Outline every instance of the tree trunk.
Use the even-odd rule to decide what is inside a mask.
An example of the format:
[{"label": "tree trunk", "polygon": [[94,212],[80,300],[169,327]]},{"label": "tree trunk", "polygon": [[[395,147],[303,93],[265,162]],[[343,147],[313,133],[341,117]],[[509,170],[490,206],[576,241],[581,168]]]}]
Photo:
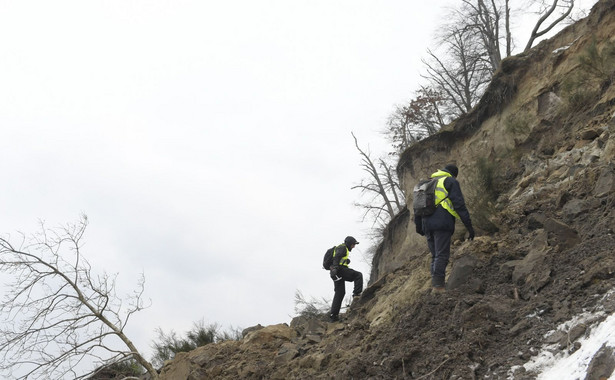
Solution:
[{"label": "tree trunk", "polygon": [[525,53],[530,50],[534,43],[536,39],[542,36],[550,31],[554,27],[566,18],[571,13],[574,6],[574,0],[570,0],[567,11],[562,14],[562,15],[552,22],[549,26],[542,30],[540,30],[542,23],[556,11],[559,0],[553,0],[552,6],[540,17],[532,31],[530,38],[524,50]]},{"label": "tree trunk", "polygon": [[505,0],[505,20],[506,42],[506,57],[510,57],[511,56],[512,46],[512,37],[510,29],[510,11],[509,0]]}]

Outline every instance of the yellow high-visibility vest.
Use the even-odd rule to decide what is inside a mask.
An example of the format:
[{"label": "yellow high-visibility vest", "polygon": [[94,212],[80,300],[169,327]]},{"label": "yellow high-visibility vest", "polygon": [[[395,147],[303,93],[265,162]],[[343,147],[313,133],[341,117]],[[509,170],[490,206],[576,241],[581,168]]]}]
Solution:
[{"label": "yellow high-visibility vest", "polygon": [[344,246],[345,249],[346,247],[346,252],[345,256],[341,259],[340,264],[345,266],[348,267],[349,263],[348,265],[349,252],[350,252],[346,246],[342,244],[335,248],[333,255],[334,258],[335,256],[338,248]]},{"label": "yellow high-visibility vest", "polygon": [[436,206],[441,204],[443,208],[447,210],[453,216],[458,219],[460,218],[456,212],[453,207],[452,201],[448,197],[448,192],[444,185],[445,178],[453,176],[450,173],[440,170],[430,176],[433,178],[440,177],[436,185],[435,192],[435,202]]}]

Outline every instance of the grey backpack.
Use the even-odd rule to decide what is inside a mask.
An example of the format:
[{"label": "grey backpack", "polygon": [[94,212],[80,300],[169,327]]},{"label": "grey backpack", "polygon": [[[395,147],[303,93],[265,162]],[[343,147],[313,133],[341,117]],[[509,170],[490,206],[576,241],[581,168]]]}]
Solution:
[{"label": "grey backpack", "polygon": [[441,177],[429,178],[431,179],[422,180],[413,188],[413,207],[415,215],[420,216],[428,216],[434,214],[439,204],[436,204],[435,193],[436,186],[438,181]]}]

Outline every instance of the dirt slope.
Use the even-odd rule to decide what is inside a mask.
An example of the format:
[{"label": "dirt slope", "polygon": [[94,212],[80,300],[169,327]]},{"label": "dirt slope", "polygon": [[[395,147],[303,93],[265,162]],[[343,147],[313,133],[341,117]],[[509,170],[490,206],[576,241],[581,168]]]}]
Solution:
[{"label": "dirt slope", "polygon": [[[555,344],[554,350],[574,351],[579,348],[578,339],[588,332],[592,325],[615,311],[615,200],[615,87],[612,79],[591,75],[579,60],[595,40],[599,52],[615,44],[615,0],[601,0],[594,8],[590,16],[536,47],[529,54],[508,59],[475,110],[436,135],[410,148],[400,158],[399,171],[409,200],[414,182],[454,158],[460,169],[460,180],[479,234],[473,242],[463,241],[463,227],[457,229],[445,295],[430,294],[427,249],[423,238],[415,233],[408,211],[399,214],[387,229],[384,242],[374,259],[371,282],[360,300],[351,306],[340,323],[330,324],[322,318],[296,318],[290,323],[251,329],[242,340],[209,345],[178,356],[162,368],[161,379],[531,379],[537,376],[522,366],[547,343]],[[592,320],[573,323],[553,334],[545,335],[578,314],[593,311],[603,311]],[[593,365],[587,379],[610,375],[608,354],[605,365]],[[489,173],[490,183],[476,180]]]}]

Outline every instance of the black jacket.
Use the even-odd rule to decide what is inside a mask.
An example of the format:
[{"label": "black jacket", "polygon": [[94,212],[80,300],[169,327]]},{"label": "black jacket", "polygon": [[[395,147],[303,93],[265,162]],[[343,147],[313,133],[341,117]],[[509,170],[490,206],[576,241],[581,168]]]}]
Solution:
[{"label": "black jacket", "polygon": [[[455,228],[455,217],[441,206],[438,206],[434,214],[425,217],[415,216],[414,219],[417,232],[424,233],[431,231],[447,231],[454,232]],[[446,177],[444,181],[444,186],[448,192],[448,197],[451,201],[454,209],[457,213],[467,229],[472,231],[472,225],[469,213],[466,207],[464,198],[458,181],[453,177]]]},{"label": "black jacket", "polygon": [[[341,244],[341,245],[336,246],[334,253],[332,267],[338,267],[343,264],[342,260],[346,255],[346,250],[351,251],[345,244]],[[346,261],[348,264],[350,261],[349,257]]]}]

